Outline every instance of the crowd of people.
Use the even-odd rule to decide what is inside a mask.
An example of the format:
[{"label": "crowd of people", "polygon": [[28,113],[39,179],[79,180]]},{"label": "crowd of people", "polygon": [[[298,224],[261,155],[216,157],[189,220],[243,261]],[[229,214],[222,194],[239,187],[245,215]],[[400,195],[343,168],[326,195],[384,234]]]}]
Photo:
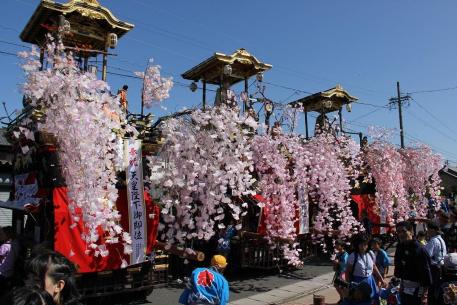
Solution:
[{"label": "crowd of people", "polygon": [[[449,290],[450,286],[457,284],[457,216],[456,209],[447,206],[422,223],[424,230],[417,231],[419,221],[413,216],[407,221],[399,222],[394,226],[398,241],[393,260],[391,259],[383,249],[382,241],[365,233],[356,235],[349,245],[340,240],[335,243],[335,257],[333,261],[335,270],[334,285],[341,297],[340,303],[350,305],[374,304],[403,305],[433,305],[456,304],[457,300],[450,301]],[[390,265],[394,265],[393,277],[390,282],[385,281]]]}]

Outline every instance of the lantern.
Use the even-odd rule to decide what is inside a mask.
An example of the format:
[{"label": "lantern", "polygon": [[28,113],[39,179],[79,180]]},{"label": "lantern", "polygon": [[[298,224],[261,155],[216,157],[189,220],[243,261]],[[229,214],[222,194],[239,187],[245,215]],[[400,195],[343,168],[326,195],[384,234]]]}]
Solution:
[{"label": "lantern", "polygon": [[256,75],[256,80],[260,82],[264,81],[263,80],[263,72],[258,72]]},{"label": "lantern", "polygon": [[347,105],[346,103],[346,110],[349,112],[353,111],[352,110],[352,103],[348,103]]},{"label": "lantern", "polygon": [[195,92],[198,88],[197,84],[194,82],[192,82],[189,87],[192,92]]},{"label": "lantern", "polygon": [[118,37],[117,34],[113,33],[109,33],[107,41],[109,48],[114,49],[117,45],[118,41]]}]

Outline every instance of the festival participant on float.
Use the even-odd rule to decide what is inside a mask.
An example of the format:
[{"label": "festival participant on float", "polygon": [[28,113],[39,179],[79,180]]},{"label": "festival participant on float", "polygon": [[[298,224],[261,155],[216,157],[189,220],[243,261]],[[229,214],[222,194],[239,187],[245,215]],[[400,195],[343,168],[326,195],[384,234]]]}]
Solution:
[{"label": "festival participant on float", "polygon": [[349,282],[360,283],[365,282],[369,284],[371,288],[371,299],[375,304],[379,304],[379,298],[378,289],[375,278],[384,286],[387,286],[375,263],[376,259],[374,253],[368,250],[368,245],[369,239],[367,235],[363,234],[358,234],[353,241],[353,246],[354,252],[349,255],[347,264],[346,273],[347,273],[346,277]]},{"label": "festival participant on float", "polygon": [[225,79],[222,83],[222,88],[218,88],[216,94],[214,106],[220,106],[224,104],[225,105],[230,108],[235,108],[238,106],[235,93],[232,89],[230,89],[231,85],[229,80]]},{"label": "festival participant on float", "polygon": [[444,264],[444,258],[447,252],[446,244],[441,236],[442,232],[441,233],[438,223],[432,222],[427,225],[428,229],[427,232],[429,239],[427,243],[424,247],[428,254],[430,258],[431,262],[431,268],[433,283],[432,281],[431,291],[429,291],[429,295],[428,304],[436,304],[437,295],[441,278],[441,269]]},{"label": "festival participant on float", "polygon": [[229,300],[229,286],[227,281],[222,274],[227,266],[227,262],[225,257],[221,255],[214,255],[211,260],[211,264],[209,268],[198,268],[193,271],[186,289],[184,291],[180,297],[179,302],[180,304],[191,305],[202,305],[206,304],[219,305],[226,305]]},{"label": "festival participant on float", "polygon": [[430,267],[430,260],[426,251],[422,245],[418,241],[413,238],[413,227],[411,223],[404,221],[397,223],[396,227],[397,235],[399,239],[399,243],[396,250],[394,259],[395,263],[394,275],[401,280],[401,286],[400,297],[402,305],[419,305],[427,303],[428,288],[432,285],[432,277]]},{"label": "festival participant on float", "polygon": [[67,258],[60,254],[52,251],[48,251],[33,258],[28,264],[27,269],[28,273],[26,283],[27,287],[35,287],[47,291],[52,297],[56,305],[80,305],[80,296],[77,290],[74,276],[76,271],[75,266]]}]

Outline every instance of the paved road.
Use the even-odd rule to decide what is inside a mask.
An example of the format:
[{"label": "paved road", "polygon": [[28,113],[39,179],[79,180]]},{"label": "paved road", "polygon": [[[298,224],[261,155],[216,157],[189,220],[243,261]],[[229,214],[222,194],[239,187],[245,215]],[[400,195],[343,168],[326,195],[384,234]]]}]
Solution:
[{"label": "paved road", "polygon": [[[245,270],[242,274],[238,274],[228,279],[230,283],[230,301],[234,301],[282,287],[297,283],[301,281],[307,280],[332,271],[332,267],[325,261],[320,259],[316,259],[305,264],[304,268],[300,270],[285,270],[280,273],[276,272],[270,272],[255,270]],[[161,305],[176,305],[180,295],[183,290],[184,286],[175,282],[167,287],[157,288],[147,297],[146,301],[137,301],[135,295],[128,296],[124,296],[123,299],[117,298],[109,300],[105,299],[89,305],[107,304],[112,305],[142,305],[146,304]]]}]

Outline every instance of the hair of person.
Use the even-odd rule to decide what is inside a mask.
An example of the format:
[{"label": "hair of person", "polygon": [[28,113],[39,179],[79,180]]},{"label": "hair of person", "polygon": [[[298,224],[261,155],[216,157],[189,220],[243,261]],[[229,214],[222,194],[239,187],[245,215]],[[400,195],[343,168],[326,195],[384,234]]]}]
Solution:
[{"label": "hair of person", "polygon": [[377,238],[373,238],[371,241],[372,244],[376,244],[374,243],[381,245],[382,245],[382,243],[381,239]]},{"label": "hair of person", "polygon": [[417,236],[418,237],[426,237],[426,233],[425,232],[421,230],[422,231],[418,231]]},{"label": "hair of person", "polygon": [[6,298],[1,300],[5,303],[3,304],[22,305],[54,305],[54,302],[51,296],[44,290],[39,288],[33,287],[23,287],[13,290]]},{"label": "hair of person", "polygon": [[4,226],[6,227],[2,227],[2,230],[8,239],[14,239],[15,237],[15,232],[12,227],[13,226]]},{"label": "hair of person", "polygon": [[339,246],[344,247],[346,246],[346,242],[341,239],[337,239],[335,242],[335,245]]},{"label": "hair of person", "polygon": [[128,85],[125,85],[121,88],[123,88],[123,90],[128,90]]},{"label": "hair of person", "polygon": [[60,305],[79,304],[80,296],[77,289],[74,274],[75,276],[76,269],[73,263],[69,261],[66,257],[56,252],[53,252],[41,253],[29,261],[28,266],[29,275],[26,281],[27,286],[37,287],[43,289],[45,284],[45,276],[47,275],[55,282],[64,281],[65,285],[61,292],[60,299]]},{"label": "hair of person", "polygon": [[360,234],[355,235],[352,241],[352,247],[353,251],[358,252],[359,250],[359,246],[363,244],[368,244],[369,240],[370,240],[368,236],[369,235],[367,235],[363,233],[358,233]]},{"label": "hair of person", "polygon": [[403,227],[408,231],[413,231],[413,224],[411,222],[407,221],[402,221],[398,223],[397,222],[396,227],[397,229],[401,227]]}]

